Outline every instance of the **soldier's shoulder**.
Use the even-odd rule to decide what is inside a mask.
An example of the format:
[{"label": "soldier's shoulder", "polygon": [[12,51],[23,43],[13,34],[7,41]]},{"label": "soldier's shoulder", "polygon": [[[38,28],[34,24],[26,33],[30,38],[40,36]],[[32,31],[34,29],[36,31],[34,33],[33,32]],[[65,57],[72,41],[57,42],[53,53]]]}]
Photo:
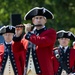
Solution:
[{"label": "soldier's shoulder", "polygon": [[52,28],[47,29],[54,32],[56,32],[56,30]]},{"label": "soldier's shoulder", "polygon": [[58,50],[58,47],[54,47],[53,50]]},{"label": "soldier's shoulder", "polygon": [[0,43],[0,45],[4,45],[4,43]]},{"label": "soldier's shoulder", "polygon": [[70,51],[70,53],[75,56],[75,48],[74,50],[71,46]]},{"label": "soldier's shoulder", "polygon": [[3,43],[0,43],[0,48],[5,46],[4,45]]},{"label": "soldier's shoulder", "polygon": [[75,52],[75,49],[71,48],[69,49],[74,52]]}]

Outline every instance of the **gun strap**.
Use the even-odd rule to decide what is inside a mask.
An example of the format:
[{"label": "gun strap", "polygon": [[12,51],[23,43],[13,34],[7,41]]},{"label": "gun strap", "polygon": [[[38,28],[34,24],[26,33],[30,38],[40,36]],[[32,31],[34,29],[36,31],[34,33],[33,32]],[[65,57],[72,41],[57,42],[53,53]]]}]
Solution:
[{"label": "gun strap", "polygon": [[[63,61],[58,50],[55,50],[54,53],[55,56],[60,64],[60,65],[62,68],[63,69],[64,69],[69,75],[70,71],[67,66]],[[61,74],[61,73],[60,72],[60,74]]]}]

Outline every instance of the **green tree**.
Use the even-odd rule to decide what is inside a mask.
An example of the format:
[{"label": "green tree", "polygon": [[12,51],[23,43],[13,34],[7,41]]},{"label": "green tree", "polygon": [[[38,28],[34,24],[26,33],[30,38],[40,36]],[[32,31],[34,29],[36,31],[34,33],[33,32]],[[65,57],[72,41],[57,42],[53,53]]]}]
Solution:
[{"label": "green tree", "polygon": [[[25,14],[32,8],[37,6],[44,7],[48,9],[54,14],[55,18],[52,20],[48,20],[47,25],[47,27],[52,27],[56,29],[57,31],[62,29],[67,30],[71,30],[71,28],[75,28],[75,20],[74,22],[75,14],[75,1],[73,0],[61,0],[63,1],[59,0],[0,0],[0,4],[1,2],[0,7],[0,25],[5,25],[10,24],[10,14],[14,13],[18,13],[22,14],[22,22],[24,23],[28,22],[23,20]],[[73,32],[75,32],[75,29],[73,29]]]}]

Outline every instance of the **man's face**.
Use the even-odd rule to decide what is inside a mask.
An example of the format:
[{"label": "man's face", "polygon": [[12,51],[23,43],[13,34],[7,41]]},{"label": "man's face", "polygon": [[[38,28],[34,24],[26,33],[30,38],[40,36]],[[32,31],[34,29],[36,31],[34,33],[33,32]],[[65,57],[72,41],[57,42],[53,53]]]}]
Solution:
[{"label": "man's face", "polygon": [[11,43],[14,33],[5,33],[4,35],[3,33],[4,40],[9,43],[10,41]]},{"label": "man's face", "polygon": [[75,49],[75,44],[74,42],[73,48]]},{"label": "man's face", "polygon": [[17,27],[15,28],[15,32],[17,35],[21,35],[23,32],[23,27]]},{"label": "man's face", "polygon": [[68,46],[68,45],[70,41],[70,39],[66,38],[61,38],[59,39],[58,40],[60,45],[64,47]]},{"label": "man's face", "polygon": [[37,24],[45,25],[46,21],[46,18],[43,16],[36,16],[32,18],[32,21],[34,25],[39,25]]}]

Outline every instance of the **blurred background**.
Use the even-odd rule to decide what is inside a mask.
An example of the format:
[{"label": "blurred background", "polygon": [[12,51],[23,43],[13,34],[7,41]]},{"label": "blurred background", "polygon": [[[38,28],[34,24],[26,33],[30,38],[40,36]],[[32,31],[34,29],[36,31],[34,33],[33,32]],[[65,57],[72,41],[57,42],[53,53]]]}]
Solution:
[{"label": "blurred background", "polygon": [[44,7],[51,11],[54,15],[55,18],[52,20],[48,20],[47,25],[46,25],[49,29],[50,27],[55,29],[56,31],[60,30],[64,30],[62,29],[66,30],[71,31],[75,34],[75,0],[0,0],[0,25],[3,26],[1,25],[6,25],[10,24],[10,15],[13,13],[18,13],[22,15],[22,23],[29,23],[26,21],[24,21],[24,16],[28,11],[34,7],[40,6],[38,7]]}]

